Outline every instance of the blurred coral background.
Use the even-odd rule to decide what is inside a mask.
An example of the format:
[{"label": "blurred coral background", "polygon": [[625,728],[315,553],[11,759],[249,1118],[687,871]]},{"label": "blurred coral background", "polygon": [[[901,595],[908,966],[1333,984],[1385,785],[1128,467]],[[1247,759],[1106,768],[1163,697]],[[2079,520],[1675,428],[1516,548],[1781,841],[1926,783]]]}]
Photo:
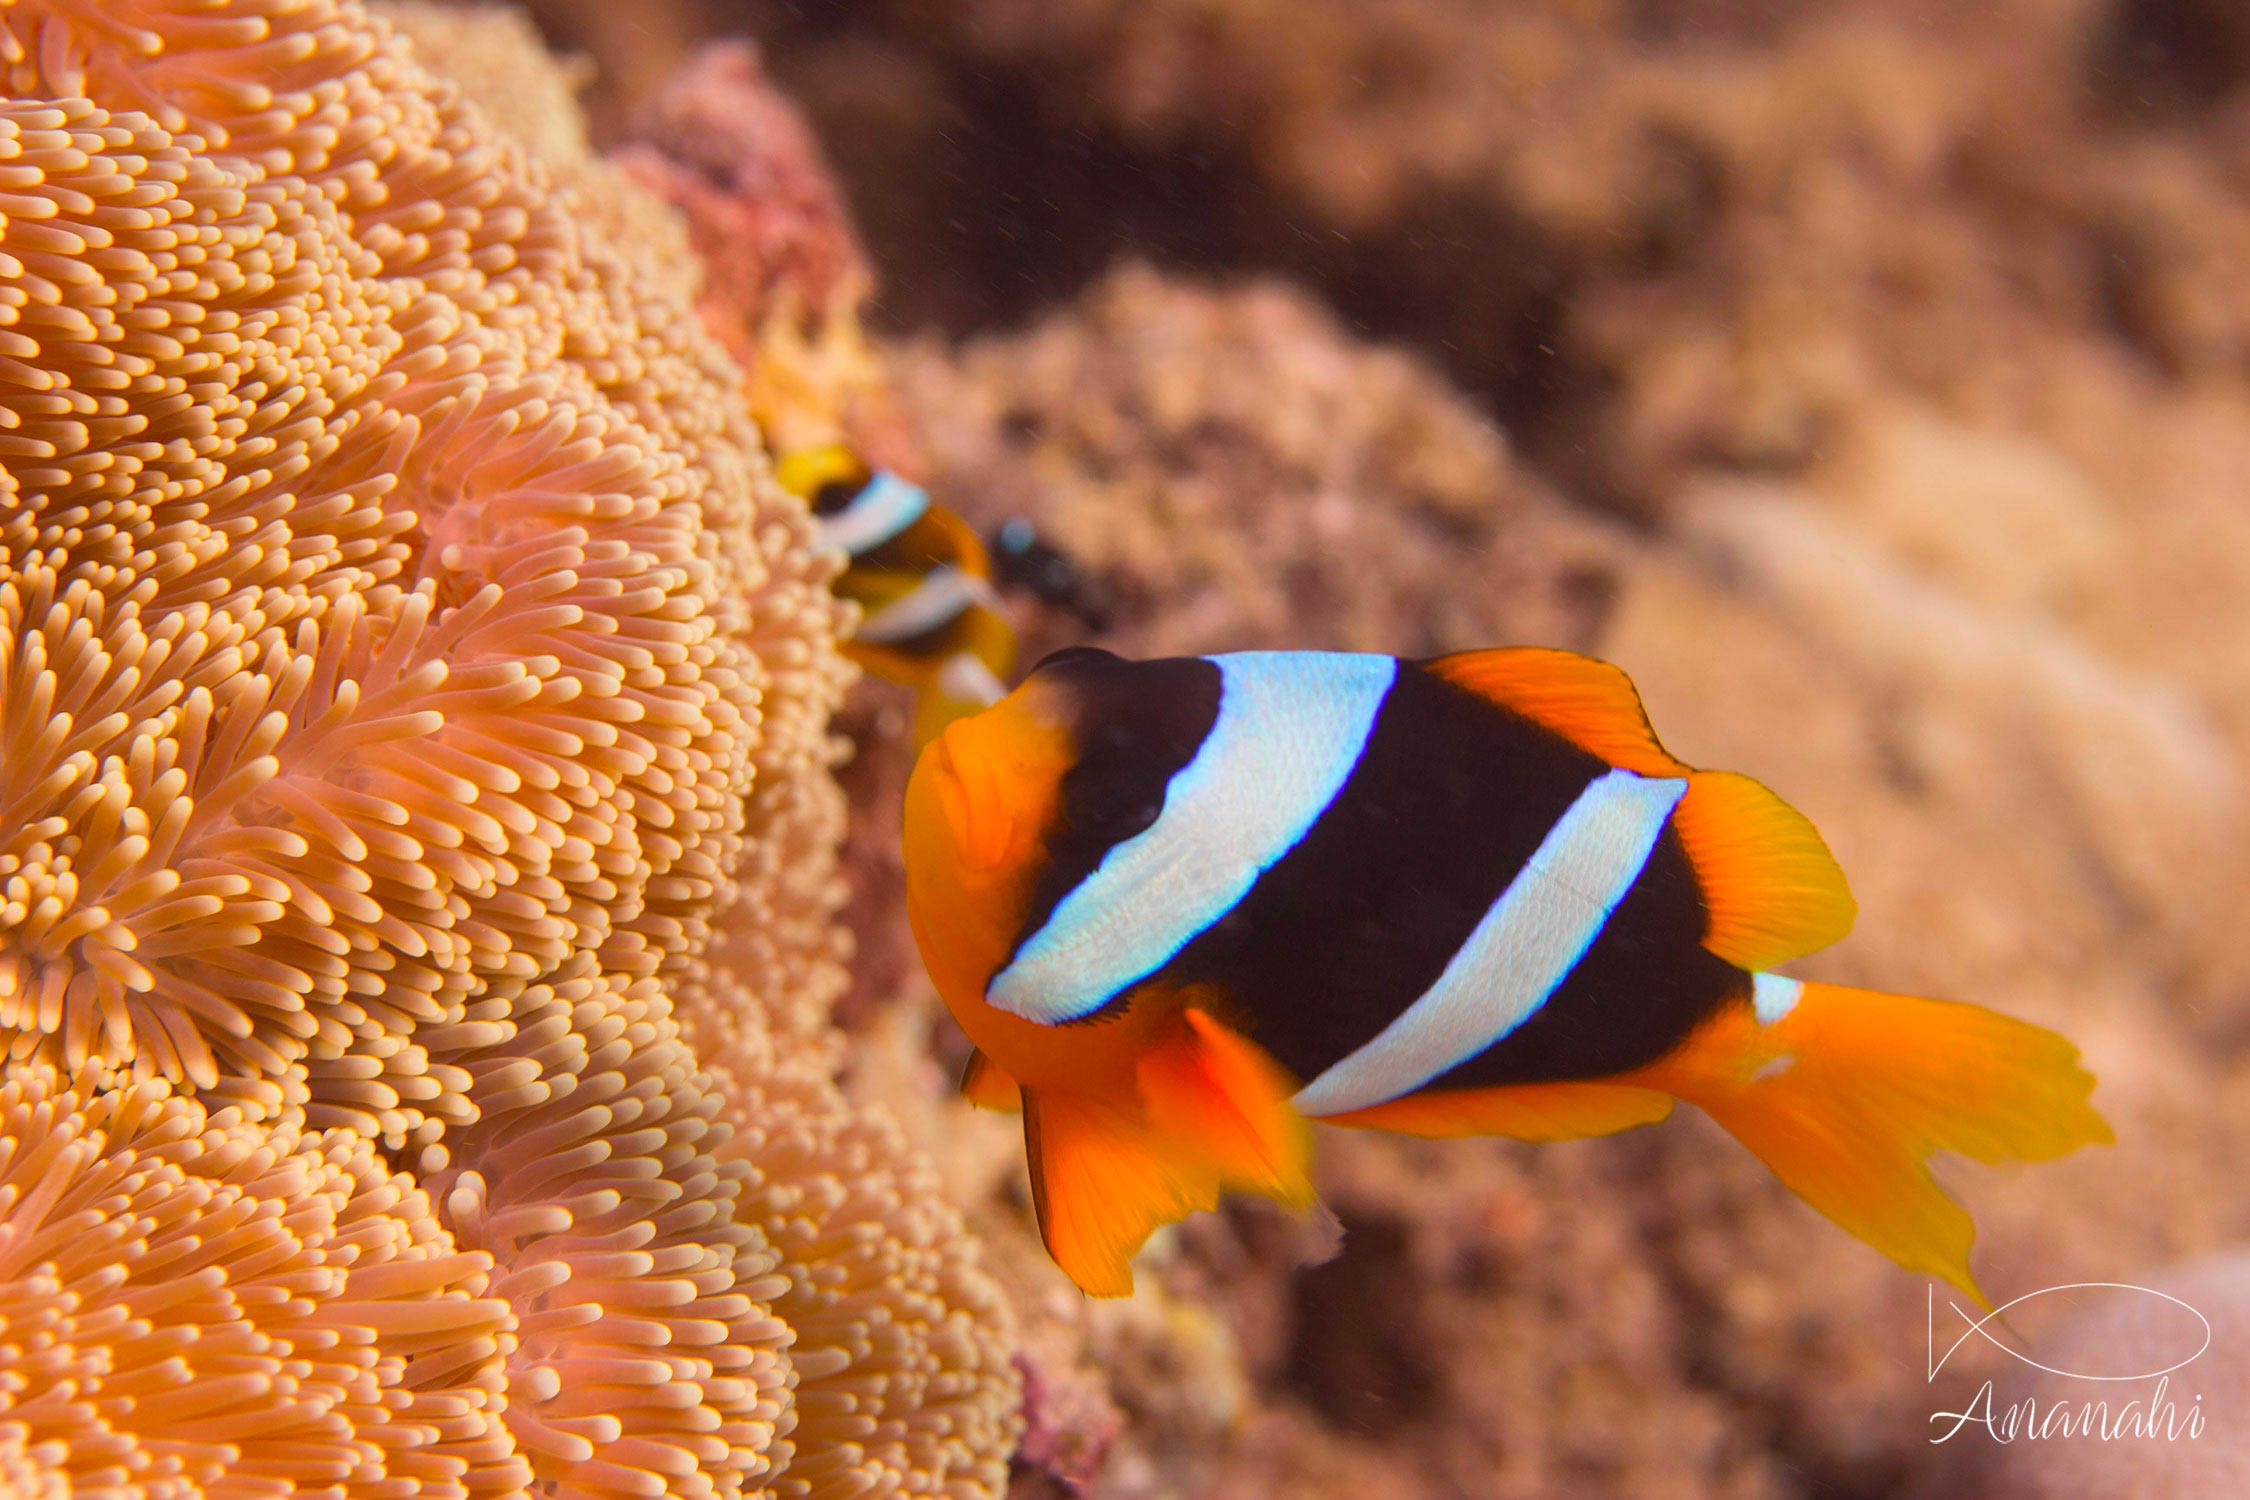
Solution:
[{"label": "blurred coral background", "polygon": [[[1102,643],[1133,654],[1289,645],[1421,654],[1508,641],[1564,645],[1619,661],[1684,759],[1752,771],[1813,817],[1850,871],[1863,909],[1855,936],[1802,968],[1808,976],[1975,999],[2065,1030],[2087,1051],[2120,1145],[2019,1174],[1956,1173],[1981,1222],[1980,1269],[1998,1298],[2072,1281],[2181,1285],[2219,1329],[2206,1360],[2175,1377],[2209,1412],[2198,1444],[1931,1445],[1928,1419],[1992,1377],[2010,1400],[2028,1372],[1981,1348],[1926,1379],[1925,1286],[1824,1224],[1699,1116],[1611,1140],[1540,1147],[1326,1135],[1320,1181],[1344,1242],[1253,1205],[1163,1235],[1130,1302],[1087,1303],[1045,1262],[1029,1224],[1016,1127],[950,1098],[963,1047],[921,975],[899,910],[895,807],[909,757],[903,694],[865,682],[847,708],[853,988],[842,1000],[844,1088],[897,1110],[979,1235],[1018,1319],[1026,1426],[1011,1492],[1031,1497],[1900,1497],[2250,1494],[2250,1264],[2224,1259],[2250,1236],[2250,844],[2250,12],[2226,0],[676,0],[535,0],[520,9],[576,68],[597,149],[685,213],[709,328],[750,367],[770,437],[832,424],[981,524],[1024,515],[1080,561],[1112,606]],[[1027,617],[1032,654],[1086,633],[1053,611]],[[479,46],[435,52],[475,98]],[[2016,1320],[2035,1344],[2067,1315],[2027,1305]],[[518,94],[511,128],[536,146],[542,111]]]}]

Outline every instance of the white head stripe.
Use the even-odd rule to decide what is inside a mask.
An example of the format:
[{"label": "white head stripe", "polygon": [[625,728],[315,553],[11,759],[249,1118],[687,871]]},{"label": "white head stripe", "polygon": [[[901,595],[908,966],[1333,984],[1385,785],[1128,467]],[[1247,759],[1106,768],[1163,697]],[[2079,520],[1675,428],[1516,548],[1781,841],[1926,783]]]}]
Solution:
[{"label": "white head stripe", "polygon": [[1398,668],[1390,656],[1275,652],[1214,656],[1222,676],[1218,714],[1196,755],[1170,779],[1161,813],[1150,827],[1110,848],[1096,869],[1067,894],[988,987],[988,1000],[999,1009],[1048,1025],[1088,1015],[1123,989],[1161,967],[1191,939],[1220,919],[1301,839],[1341,790],[1360,757]]},{"label": "white head stripe", "polygon": [[865,617],[855,634],[857,639],[876,644],[892,644],[907,641],[948,624],[969,608],[979,605],[998,607],[998,596],[986,580],[948,564],[931,570],[912,590]]},{"label": "white head stripe", "polygon": [[1802,981],[1764,972],[1753,974],[1753,1005],[1756,1018],[1762,1025],[1771,1025],[1788,1015],[1800,999],[1804,986]]},{"label": "white head stripe", "polygon": [[983,660],[968,652],[958,652],[946,659],[939,671],[935,685],[937,692],[954,703],[988,708],[1006,696],[1007,687]]},{"label": "white head stripe", "polygon": [[857,556],[894,538],[925,513],[930,502],[926,490],[884,469],[875,474],[844,509],[819,520],[820,544]]},{"label": "white head stripe", "polygon": [[1644,778],[1619,768],[1593,781],[1564,813],[1428,990],[1369,1042],[1328,1068],[1294,1097],[1298,1111],[1314,1117],[1365,1108],[1412,1092],[1497,1042],[1534,1014],[1575,968],[1640,874],[1687,782],[1680,778]]}]

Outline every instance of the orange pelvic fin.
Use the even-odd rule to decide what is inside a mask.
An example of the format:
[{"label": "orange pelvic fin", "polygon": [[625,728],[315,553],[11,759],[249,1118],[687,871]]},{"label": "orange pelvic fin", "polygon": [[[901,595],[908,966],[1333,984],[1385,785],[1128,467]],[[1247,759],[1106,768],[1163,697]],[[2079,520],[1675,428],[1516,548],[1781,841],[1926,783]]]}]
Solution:
[{"label": "orange pelvic fin", "polygon": [[1297,1206],[1311,1205],[1308,1128],[1287,1104],[1294,1084],[1262,1051],[1200,1011],[1189,1010],[1176,1037],[1149,1050],[1137,1067],[1138,1098],[1122,1101],[1036,1088],[1024,1091],[1027,1152],[1042,1236],[1057,1264],[1089,1295],[1122,1296],[1132,1291],[1131,1257],[1155,1228],[1216,1205],[1222,1189],[1254,1192]]},{"label": "orange pelvic fin", "polygon": [[1463,652],[1436,658],[1422,664],[1431,673],[1513,710],[1612,765],[1646,776],[1683,776],[1690,770],[1661,747],[1630,677],[1615,665],[1562,650],[1518,647]]},{"label": "orange pelvic fin", "polygon": [[1813,1207],[1910,1270],[1944,1278],[1988,1307],[1968,1264],[1975,1229],[1969,1214],[1934,1182],[1925,1161],[1942,1149],[1987,1162],[2044,1160],[2114,1137],[2087,1099],[2094,1084],[2069,1040],[2044,1029],[1977,1006],[1760,976],[1758,1005],[1729,1004],[1665,1059],[1627,1076],[1702,1107]]},{"label": "orange pelvic fin", "polygon": [[1389,1131],[1431,1138],[1495,1135],[1528,1141],[1550,1141],[1604,1135],[1663,1120],[1673,1110],[1673,1097],[1653,1089],[1597,1081],[1522,1085],[1414,1094],[1366,1108],[1323,1117],[1324,1124]]},{"label": "orange pelvic fin", "polygon": [[979,1108],[1012,1113],[1022,1110],[1022,1093],[1017,1081],[995,1064],[980,1050],[974,1050],[964,1068],[959,1087],[961,1096]]}]

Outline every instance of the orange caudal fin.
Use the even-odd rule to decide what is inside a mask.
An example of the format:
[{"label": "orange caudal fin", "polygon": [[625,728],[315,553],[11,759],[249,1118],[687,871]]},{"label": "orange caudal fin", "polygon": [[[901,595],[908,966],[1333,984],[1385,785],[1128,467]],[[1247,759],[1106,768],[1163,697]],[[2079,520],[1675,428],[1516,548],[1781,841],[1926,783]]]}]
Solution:
[{"label": "orange caudal fin", "polygon": [[1091,1296],[1124,1296],[1133,1289],[1129,1260],[1155,1228],[1216,1205],[1222,1189],[1248,1191],[1306,1207],[1314,1200],[1308,1171],[1309,1131],[1288,1104],[1292,1082],[1263,1052],[1201,1012],[1190,1010],[1175,1040],[1151,1049],[1139,1065],[1138,1097],[1124,1101],[1030,1088],[1023,1093],[1027,1151],[1042,1237],[1060,1268]]},{"label": "orange caudal fin", "polygon": [[1837,1224],[1911,1270],[1942,1277],[1988,1306],[1968,1265],[1975,1227],[1968,1213],[1933,1181],[1926,1159],[1946,1150],[1987,1162],[2043,1160],[2114,1139],[2107,1124],[2087,1101],[2095,1079],[2080,1066],[2075,1046],[2055,1033],[1977,1006],[1759,976],[1754,1005],[1730,1004],[1667,1058],[1634,1075],[1634,1081],[1664,1089],[1704,1109],[1766,1164],[1784,1183]]}]

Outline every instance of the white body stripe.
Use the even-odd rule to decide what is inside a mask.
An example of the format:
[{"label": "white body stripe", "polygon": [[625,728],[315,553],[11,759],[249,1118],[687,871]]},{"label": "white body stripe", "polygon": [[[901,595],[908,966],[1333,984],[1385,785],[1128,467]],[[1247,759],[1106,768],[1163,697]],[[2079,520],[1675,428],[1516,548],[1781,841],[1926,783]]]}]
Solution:
[{"label": "white body stripe", "polygon": [[854,637],[875,644],[894,644],[907,641],[948,624],[974,605],[1000,606],[997,595],[986,580],[948,564],[931,570],[912,590],[865,617]]},{"label": "white body stripe", "polygon": [[1298,842],[1341,790],[1360,757],[1398,668],[1388,656],[1275,652],[1210,657],[1223,675],[1217,717],[1194,757],[1171,778],[1160,815],[1152,825],[1109,849],[1096,869],[1066,896],[987,988],[995,1007],[1036,1022],[1054,1025],[1090,1014],[1121,990],[1157,969],[1234,906],[1261,875]]},{"label": "white body stripe", "polygon": [[1678,778],[1645,778],[1618,768],[1592,782],[1557,822],[1428,990],[1369,1042],[1333,1065],[1299,1092],[1293,1103],[1305,1115],[1318,1116],[1369,1107],[1409,1094],[1500,1040],[1533,1015],[1574,969],[1639,875],[1688,783]]},{"label": "white body stripe", "polygon": [[879,546],[900,534],[927,511],[930,499],[924,489],[886,470],[877,472],[844,509],[820,520],[820,543],[855,556]]},{"label": "white body stripe", "polygon": [[1804,986],[1802,981],[1764,972],[1753,974],[1753,1005],[1756,1018],[1762,1025],[1771,1025],[1788,1015],[1794,1008],[1801,997]]}]

